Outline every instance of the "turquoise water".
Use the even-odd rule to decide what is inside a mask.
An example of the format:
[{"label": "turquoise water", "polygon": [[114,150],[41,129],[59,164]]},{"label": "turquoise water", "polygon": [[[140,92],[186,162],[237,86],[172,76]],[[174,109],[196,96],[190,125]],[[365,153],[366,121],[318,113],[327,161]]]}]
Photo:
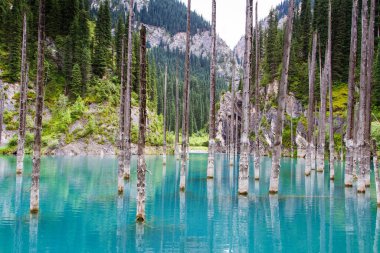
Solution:
[{"label": "turquoise water", "polygon": [[[248,198],[237,196],[237,167],[230,168],[226,156],[218,155],[216,159],[216,176],[214,180],[206,180],[207,155],[191,155],[189,165],[186,193],[179,193],[179,165],[170,155],[165,169],[162,165],[162,158],[158,156],[147,156],[148,169],[147,180],[146,224],[142,225],[135,224],[136,204],[136,173],[133,168],[131,181],[125,184],[126,191],[123,197],[117,197],[117,160],[113,158],[79,157],[75,158],[43,158],[42,165],[39,217],[29,216],[29,194],[31,170],[31,160],[27,158],[25,176],[16,178],[15,171],[16,161],[14,157],[0,157],[0,252],[212,252],[380,252],[380,213],[376,207],[374,186],[365,195],[357,196],[354,189],[344,189],[341,163],[336,164],[336,183],[330,183],[328,174],[314,174],[305,181],[304,172],[304,160],[283,159],[279,195],[270,197],[267,193],[269,181],[271,160],[267,158],[262,159],[261,180],[256,183],[251,176]],[[253,164],[251,164],[251,175],[253,175]]]}]

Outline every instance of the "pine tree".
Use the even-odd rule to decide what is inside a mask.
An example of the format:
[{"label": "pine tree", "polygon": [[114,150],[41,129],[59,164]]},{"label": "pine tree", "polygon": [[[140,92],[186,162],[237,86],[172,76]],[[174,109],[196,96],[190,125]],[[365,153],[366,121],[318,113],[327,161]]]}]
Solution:
[{"label": "pine tree", "polygon": [[22,0],[14,0],[12,6],[9,17],[7,21],[8,25],[7,24],[8,29],[7,34],[7,40],[9,55],[8,60],[9,72],[9,76],[12,81],[17,81],[20,79],[21,57],[21,52],[20,52],[22,37]]},{"label": "pine tree", "polygon": [[119,78],[120,78],[121,75],[120,70],[122,55],[122,37],[124,36],[125,32],[125,27],[123,18],[120,16],[117,23],[115,34],[115,39],[114,39],[116,55],[116,63],[117,69],[116,67],[116,72]]},{"label": "pine tree", "polygon": [[311,33],[311,23],[312,19],[311,6],[311,0],[302,0],[301,2],[300,23],[300,29],[301,35],[299,39],[300,40],[301,56],[301,60],[305,62],[307,62],[308,58],[309,48]]},{"label": "pine tree", "polygon": [[75,64],[73,67],[72,73],[71,84],[71,91],[75,96],[79,96],[81,95],[82,87],[82,80],[80,68],[79,64]]},{"label": "pine tree", "polygon": [[272,9],[269,14],[268,27],[266,39],[265,53],[266,57],[265,63],[266,63],[265,67],[266,73],[269,73],[269,82],[272,82],[277,76],[278,69],[280,62],[279,60],[280,56],[280,51],[278,38],[278,19],[276,11]]}]

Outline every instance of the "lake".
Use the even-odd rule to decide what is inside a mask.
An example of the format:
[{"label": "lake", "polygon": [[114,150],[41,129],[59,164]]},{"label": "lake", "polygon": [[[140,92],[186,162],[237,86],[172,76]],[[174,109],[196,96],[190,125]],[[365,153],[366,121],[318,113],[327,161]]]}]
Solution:
[{"label": "lake", "polygon": [[32,163],[30,156],[25,159],[25,174],[21,177],[15,177],[16,157],[0,157],[0,252],[212,252],[380,252],[380,213],[376,206],[375,186],[373,178],[371,189],[365,194],[357,195],[355,188],[345,190],[342,163],[336,162],[335,182],[330,182],[327,169],[322,175],[314,172],[306,179],[304,173],[305,159],[282,159],[279,195],[268,196],[271,159],[262,157],[260,181],[253,181],[253,159],[251,159],[249,196],[245,197],[237,195],[238,166],[230,167],[227,156],[217,154],[215,162],[215,180],[206,180],[207,154],[191,154],[188,169],[186,193],[179,192],[180,163],[175,161],[174,156],[168,156],[166,168],[162,164],[162,158],[158,156],[147,156],[147,178],[146,223],[136,225],[136,157],[132,160],[131,180],[125,182],[125,193],[120,198],[117,193],[117,159],[113,157],[46,157],[42,159],[40,189],[40,212],[38,216],[29,216],[30,181]]}]

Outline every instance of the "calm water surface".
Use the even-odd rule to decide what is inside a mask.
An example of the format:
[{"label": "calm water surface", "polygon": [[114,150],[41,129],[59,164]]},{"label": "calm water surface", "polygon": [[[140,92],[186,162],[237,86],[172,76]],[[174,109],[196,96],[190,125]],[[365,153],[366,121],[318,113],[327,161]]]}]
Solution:
[{"label": "calm water surface", "polygon": [[[336,179],[334,183],[329,182],[328,172],[321,174],[312,173],[311,177],[304,178],[304,160],[283,159],[279,195],[270,197],[268,193],[271,160],[267,158],[262,159],[261,182],[255,182],[251,176],[248,198],[237,196],[238,166],[229,168],[227,156],[218,155],[216,159],[216,176],[214,180],[206,180],[207,155],[191,155],[189,165],[186,193],[179,193],[179,163],[169,156],[167,167],[162,167],[162,158],[158,156],[147,156],[148,169],[147,180],[146,224],[141,225],[135,224],[136,204],[136,170],[132,170],[131,180],[125,184],[125,193],[123,197],[117,197],[117,160],[113,158],[79,157],[75,158],[43,158],[40,193],[40,215],[35,217],[29,215],[29,204],[31,165],[30,158],[26,160],[26,170],[23,177],[15,177],[16,158],[10,157],[0,157],[0,252],[212,252],[380,252],[380,213],[376,207],[374,186],[364,195],[357,196],[355,189],[344,189],[341,164],[336,163]],[[252,162],[250,174],[254,175]],[[136,168],[136,159],[131,166]]]}]

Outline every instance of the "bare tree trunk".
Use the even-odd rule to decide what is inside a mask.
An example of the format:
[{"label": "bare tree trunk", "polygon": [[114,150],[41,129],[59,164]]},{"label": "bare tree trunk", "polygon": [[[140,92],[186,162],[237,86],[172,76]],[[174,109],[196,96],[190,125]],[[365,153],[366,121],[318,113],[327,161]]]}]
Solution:
[{"label": "bare tree trunk", "polygon": [[190,26],[191,4],[191,0],[188,0],[187,13],[187,23],[186,44],[185,67],[185,77],[183,97],[183,109],[182,132],[182,147],[181,158],[182,158],[180,178],[180,190],[185,192],[186,182],[186,166],[188,147],[188,138],[187,136],[189,124],[189,100],[190,96],[189,92],[190,86]]},{"label": "bare tree trunk", "polygon": [[351,40],[349,64],[348,92],[347,127],[346,135],[345,139],[346,149],[346,156],[345,179],[345,187],[352,187],[353,183],[353,172],[354,162],[353,158],[354,148],[354,137],[355,99],[355,73],[357,53],[357,32],[358,10],[358,0],[353,0],[352,15],[351,36]]},{"label": "bare tree trunk", "polygon": [[27,20],[26,15],[24,12],[23,23],[23,29],[22,50],[21,57],[22,55],[21,69],[20,92],[20,97],[19,120],[18,143],[17,153],[16,174],[23,174],[24,147],[25,143],[26,110],[27,95],[28,77],[28,67],[26,62],[27,42]]},{"label": "bare tree trunk", "polygon": [[234,140],[234,133],[236,121],[235,120],[235,92],[236,94],[235,85],[235,76],[236,66],[234,60],[232,63],[232,71],[231,90],[232,97],[231,106],[231,120],[230,139],[230,165],[231,167],[234,163],[235,152],[235,148],[234,150],[236,140]]},{"label": "bare tree trunk", "polygon": [[0,146],[2,143],[2,139],[3,125],[3,121],[4,105],[4,89],[2,81],[0,79],[0,93],[1,91],[0,98]]},{"label": "bare tree trunk", "polygon": [[119,150],[118,173],[118,192],[121,193],[124,191],[124,175],[125,155],[126,155],[125,150],[125,115],[126,117],[125,110],[125,101],[126,83],[124,79],[124,74],[125,70],[124,69],[125,65],[124,67],[125,58],[124,60],[125,52],[125,38],[123,35],[122,40],[122,54],[121,63],[117,63],[121,65],[120,70],[121,88],[120,97],[119,128]]},{"label": "bare tree trunk", "polygon": [[215,87],[216,73],[215,69],[216,61],[216,0],[212,0],[212,17],[211,36],[211,40],[210,75],[210,104],[209,127],[209,138],[208,157],[207,178],[214,178],[214,170],[215,148]]},{"label": "bare tree trunk", "polygon": [[134,0],[130,0],[129,18],[128,27],[128,36],[127,59],[127,74],[126,79],[127,83],[126,87],[125,104],[125,128],[124,126],[125,134],[125,150],[126,154],[125,154],[124,177],[126,179],[130,179],[131,148],[131,95],[132,79],[131,75],[132,61],[132,39],[133,41],[132,32],[132,26],[134,15],[133,8],[134,4]]},{"label": "bare tree trunk", "polygon": [[256,62],[255,71],[255,83],[256,81],[255,88],[255,112],[254,116],[255,132],[255,138],[256,136],[254,151],[254,174],[255,180],[260,180],[260,140],[259,136],[260,130],[259,128],[260,124],[260,95],[259,91],[260,87],[260,77],[259,79],[260,71],[260,50],[259,45],[260,37],[258,19],[258,2],[256,2],[255,15],[255,28],[256,26],[255,33],[255,48],[256,56],[255,64]]},{"label": "bare tree trunk", "polygon": [[366,157],[367,161],[365,162],[366,166],[365,183],[366,187],[370,187],[370,166],[371,150],[370,146],[371,138],[371,101],[373,73],[374,58],[375,50],[374,25],[375,27],[375,5],[376,0],[371,0],[369,25],[367,51],[367,83],[366,94],[367,92],[366,98],[365,121],[366,122],[365,129],[365,142],[369,144],[366,145],[367,148],[366,153]]},{"label": "bare tree trunk", "polygon": [[357,144],[358,156],[359,174],[357,190],[360,193],[365,193],[366,189],[365,186],[365,176],[367,168],[365,164],[369,161],[367,158],[367,146],[365,137],[366,135],[366,114],[367,88],[367,73],[368,41],[368,9],[367,0],[362,0],[362,36],[361,57],[360,80],[360,93],[359,108],[358,135]]},{"label": "bare tree trunk", "polygon": [[272,159],[272,168],[270,182],[270,187],[269,192],[272,194],[276,194],[278,190],[280,171],[280,162],[282,147],[282,137],[283,127],[285,108],[285,100],[287,92],[288,80],[288,75],[290,55],[290,51],[292,38],[293,25],[294,11],[294,0],[290,0],[288,12],[288,18],[285,33],[284,49],[282,63],[283,67],[282,68],[281,81],[279,87],[278,102],[277,117],[275,121],[274,132],[273,156]]},{"label": "bare tree trunk", "polygon": [[175,154],[176,160],[178,160],[180,159],[179,142],[179,109],[180,111],[179,104],[179,93],[178,74],[178,69],[177,67],[176,80],[175,94],[176,98],[176,109],[175,128]]},{"label": "bare tree trunk", "polygon": [[45,0],[39,0],[39,10],[38,33],[38,46],[37,67],[36,90],[36,110],[35,123],[34,146],[33,160],[32,179],[31,189],[30,204],[30,213],[38,213],[39,209],[39,190],[40,170],[41,148],[42,119],[43,115],[44,99],[44,65],[45,33]]},{"label": "bare tree trunk", "polygon": [[331,14],[332,10],[331,4],[331,0],[329,1],[328,28],[328,52],[326,61],[327,61],[326,71],[328,76],[327,80],[329,84],[329,126],[330,124],[329,131],[329,149],[330,157],[329,161],[330,165],[330,180],[334,180],[335,176],[334,167],[335,158],[334,157],[335,150],[334,135],[334,122],[333,115],[332,84],[332,63],[331,59],[332,49],[332,43],[331,38],[332,34],[331,29]]},{"label": "bare tree trunk", "polygon": [[375,178],[376,190],[377,202],[377,206],[380,207],[380,176],[378,164],[377,148],[377,144],[376,140],[372,140],[372,144],[373,160],[374,170]]},{"label": "bare tree trunk", "polygon": [[246,0],[246,26],[245,43],[244,66],[244,82],[242,98],[243,103],[242,108],[241,141],[239,170],[239,174],[238,193],[242,195],[248,195],[248,191],[249,163],[249,111],[250,103],[249,99],[250,95],[251,63],[252,30],[253,16],[253,11],[252,0]]},{"label": "bare tree trunk", "polygon": [[146,172],[145,149],[145,143],[146,123],[147,119],[146,102],[146,29],[143,24],[140,31],[140,84],[139,105],[139,109],[140,113],[139,118],[139,131],[138,154],[137,179],[137,221],[142,223],[145,219],[145,177]]},{"label": "bare tree trunk", "polygon": [[309,59],[309,104],[307,116],[308,116],[308,123],[307,144],[306,163],[305,172],[305,176],[310,176],[311,172],[312,164],[312,160],[315,162],[314,158],[312,158],[313,151],[310,149],[315,148],[313,144],[314,143],[313,139],[314,131],[314,124],[315,118],[314,120],[315,97],[314,93],[315,89],[315,85],[316,65],[316,61],[317,39],[317,34],[315,31],[313,34],[312,53]]},{"label": "bare tree trunk", "polygon": [[165,166],[166,162],[167,144],[166,137],[166,127],[167,109],[167,72],[167,65],[165,65],[165,72],[164,89],[164,107],[163,132],[163,163]]},{"label": "bare tree trunk", "polygon": [[290,157],[293,158],[294,149],[293,147],[294,141],[293,126],[293,108],[291,105],[290,112],[290,120],[291,136],[291,146]]}]

